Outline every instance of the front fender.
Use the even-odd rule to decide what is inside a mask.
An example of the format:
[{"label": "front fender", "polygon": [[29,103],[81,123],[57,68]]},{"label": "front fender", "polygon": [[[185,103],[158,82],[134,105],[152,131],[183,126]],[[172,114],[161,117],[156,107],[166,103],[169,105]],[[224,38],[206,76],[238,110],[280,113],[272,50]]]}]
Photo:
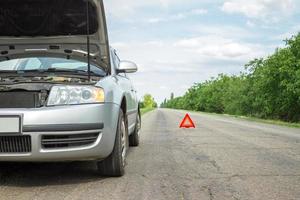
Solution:
[{"label": "front fender", "polygon": [[116,77],[112,76],[109,76],[104,78],[95,85],[102,88],[103,88],[105,93],[105,102],[108,103],[113,103],[118,105],[121,106],[122,100],[125,95],[126,97],[126,91],[122,90],[121,86],[120,88],[117,82],[118,81]]}]

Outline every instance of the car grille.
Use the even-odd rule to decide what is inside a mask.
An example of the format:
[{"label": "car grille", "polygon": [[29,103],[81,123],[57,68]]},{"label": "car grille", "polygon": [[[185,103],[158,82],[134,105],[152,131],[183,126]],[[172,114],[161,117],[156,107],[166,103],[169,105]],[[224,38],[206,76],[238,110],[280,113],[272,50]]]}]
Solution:
[{"label": "car grille", "polygon": [[65,148],[80,147],[90,145],[96,142],[97,139],[99,135],[99,133],[91,133],[89,134],[82,134],[62,135],[46,135],[42,136],[42,147],[45,149],[50,149]]},{"label": "car grille", "polygon": [[39,102],[39,96],[37,92],[28,92],[18,91],[15,91],[11,92],[0,92],[0,108],[33,108],[40,107]]},{"label": "car grille", "polygon": [[0,153],[27,153],[31,152],[31,136],[0,136]]}]

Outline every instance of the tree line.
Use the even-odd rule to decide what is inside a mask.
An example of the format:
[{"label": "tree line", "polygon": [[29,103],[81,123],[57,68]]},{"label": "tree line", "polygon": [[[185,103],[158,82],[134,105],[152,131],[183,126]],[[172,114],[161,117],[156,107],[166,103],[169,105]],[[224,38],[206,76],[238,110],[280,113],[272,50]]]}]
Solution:
[{"label": "tree line", "polygon": [[277,48],[273,54],[265,58],[255,59],[245,65],[245,70],[238,75],[229,75],[221,74],[217,77],[201,83],[196,84],[188,90],[184,96],[166,100],[162,103],[161,107],[199,111],[237,115],[250,116],[267,119],[273,119],[294,122],[300,122],[300,32],[297,35],[285,41],[286,45],[282,48]]}]

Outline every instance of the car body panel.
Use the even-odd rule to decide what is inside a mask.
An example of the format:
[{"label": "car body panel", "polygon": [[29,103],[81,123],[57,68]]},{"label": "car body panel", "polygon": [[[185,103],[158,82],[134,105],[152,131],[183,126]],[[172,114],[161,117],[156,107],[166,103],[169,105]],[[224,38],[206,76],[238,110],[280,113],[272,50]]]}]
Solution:
[{"label": "car body panel", "polygon": [[[89,123],[104,124],[103,129],[80,131],[52,131],[26,132],[22,131],[21,135],[30,135],[32,139],[32,153],[0,153],[0,161],[58,161],[81,160],[97,159],[98,160],[106,158],[112,152],[114,144],[119,110],[119,105],[111,103],[107,103],[105,104],[79,105],[69,106],[63,106],[35,109],[0,109],[0,115],[22,115],[22,127],[38,125],[72,124],[83,125]],[[53,150],[45,149],[41,148],[41,139],[42,135],[49,135],[82,134],[86,134],[90,132],[99,132],[100,134],[96,142],[91,145],[77,148],[65,148]]]},{"label": "car body panel", "polygon": [[[30,153],[0,153],[0,161],[36,162],[53,161],[101,160],[109,156],[113,150],[116,136],[119,114],[123,100],[126,102],[126,112],[124,113],[128,122],[128,131],[130,135],[134,131],[137,116],[139,113],[138,101],[136,92],[130,80],[125,73],[121,74],[116,73],[117,64],[116,63],[115,50],[109,47],[103,4],[102,0],[88,0],[92,3],[96,5],[101,12],[99,29],[96,34],[90,36],[90,60],[92,64],[103,67],[109,71],[108,75],[100,78],[100,82],[91,81],[89,85],[102,88],[104,91],[105,101],[102,103],[58,106],[44,106],[36,108],[0,108],[0,116],[21,116],[21,132],[17,134],[11,134],[18,136],[31,136],[31,146],[32,148]],[[85,35],[69,35],[71,36],[43,37],[0,37],[0,61],[16,58],[37,57],[35,56],[48,57],[66,58],[87,62],[87,47]],[[46,136],[55,136],[70,135],[75,136],[88,134],[95,133],[99,134],[93,143],[84,146],[47,149],[42,146],[42,137]],[[10,136],[9,133],[0,133],[0,137]],[[53,85],[62,84],[70,84],[74,85],[74,83],[56,83],[53,80]],[[57,45],[60,48],[51,48],[51,44],[53,46]],[[26,81],[21,85],[27,84]],[[51,76],[56,75],[53,72]],[[4,88],[5,84],[1,83]],[[32,84],[29,80],[28,84]]]},{"label": "car body panel", "polygon": [[128,123],[129,134],[130,134],[134,131],[136,119],[138,112],[138,102],[136,92],[131,91],[133,87],[130,80],[127,78],[120,75],[116,75],[112,76],[109,76],[103,79],[96,84],[96,86],[103,88],[104,88],[106,103],[114,103],[120,106],[121,106],[123,100],[125,99],[126,103],[126,112]]},{"label": "car body panel", "polygon": [[111,48],[111,54],[110,52],[111,57],[112,71],[113,75],[115,78],[116,83],[122,91],[123,95],[126,99],[127,107],[127,116],[128,122],[129,134],[130,134],[134,131],[135,125],[136,120],[138,112],[138,100],[136,91],[131,81],[126,74],[127,73],[117,73],[117,70],[120,63],[120,59],[118,57],[115,49]]},{"label": "car body panel", "polygon": [[[33,162],[56,161],[93,160],[100,160],[109,156],[113,149],[116,133],[116,129],[118,120],[118,116],[122,101],[126,100],[126,114],[128,121],[128,130],[129,134],[133,133],[135,127],[136,119],[138,112],[138,103],[136,93],[132,90],[133,86],[129,78],[119,74],[114,74],[101,79],[95,86],[103,88],[105,93],[105,103],[101,104],[71,105],[73,106],[56,106],[27,109],[8,109],[0,108],[0,116],[8,116],[10,115],[22,117],[22,131],[21,135],[30,135],[32,139],[32,153],[18,154],[12,153],[6,154],[0,153],[0,161],[16,161],[20,162],[27,161]],[[96,142],[91,145],[83,147],[51,150],[46,150],[41,148],[41,138],[43,135],[86,134],[92,132],[99,131],[100,135]],[[99,130],[61,131],[41,131],[27,132],[26,127],[40,126],[45,125],[58,125],[56,124],[62,125],[77,124],[75,125],[98,124],[103,124],[103,129]],[[0,133],[0,136],[5,135]]]}]

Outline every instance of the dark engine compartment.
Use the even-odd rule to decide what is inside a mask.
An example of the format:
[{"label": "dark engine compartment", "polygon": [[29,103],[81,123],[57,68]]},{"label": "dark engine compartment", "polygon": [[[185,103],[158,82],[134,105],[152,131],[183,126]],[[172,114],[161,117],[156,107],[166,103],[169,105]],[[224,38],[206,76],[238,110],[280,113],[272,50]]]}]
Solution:
[{"label": "dark engine compartment", "polygon": [[93,80],[87,80],[85,76],[81,77],[55,76],[55,77],[50,76],[42,77],[37,76],[33,77],[18,77],[20,76],[12,77],[7,76],[1,77],[0,75],[0,109],[3,108],[38,108],[46,106],[48,97],[51,89],[54,85],[93,85],[101,79],[95,76]]},{"label": "dark engine compartment", "polygon": [[48,94],[44,92],[26,91],[10,91],[6,92],[0,92],[0,108],[37,108],[45,106],[46,100],[46,98]]},{"label": "dark engine compartment", "polygon": [[15,85],[7,86],[0,85],[0,108],[39,108],[45,106],[46,104],[50,89],[52,86],[52,84],[35,84],[31,83],[33,84],[19,84]]}]

